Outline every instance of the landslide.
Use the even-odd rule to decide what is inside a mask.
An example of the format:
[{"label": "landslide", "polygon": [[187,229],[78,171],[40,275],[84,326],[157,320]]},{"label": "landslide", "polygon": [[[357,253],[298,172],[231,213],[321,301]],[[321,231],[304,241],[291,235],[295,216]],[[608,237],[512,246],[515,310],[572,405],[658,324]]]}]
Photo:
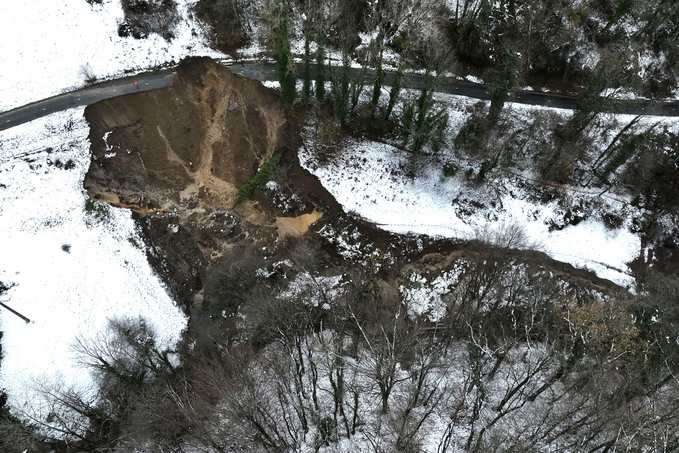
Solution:
[{"label": "landslide", "polygon": [[[314,253],[323,256],[320,268],[332,273],[351,267],[365,267],[365,257],[392,256],[392,265],[383,267],[385,274],[397,274],[408,269],[404,264],[411,263],[417,267],[447,269],[455,259],[481,259],[493,251],[483,244],[391,234],[344,211],[318,180],[299,165],[297,150],[303,145],[295,121],[277,93],[264,87],[261,83],[244,78],[206,58],[191,58],[180,64],[172,84],[166,88],[105,100],[88,107],[84,113],[89,123],[92,160],[83,184],[92,199],[131,209],[149,248],[149,260],[199,329],[219,318],[229,327],[239,309],[241,293],[253,290],[245,282],[251,281],[257,270],[288,259],[295,247],[312,242]],[[552,260],[544,254],[517,250],[512,253],[517,261],[528,261],[578,285],[612,289],[609,283],[596,278],[593,274]],[[275,193],[264,190],[256,191],[252,199],[234,207],[237,190],[251,179],[261,165],[277,153],[282,155],[275,179],[279,187]],[[343,248],[354,250],[364,257],[345,259]],[[388,280],[398,289],[397,278],[392,275]]]},{"label": "landslide", "polygon": [[259,83],[234,74],[207,58],[190,58],[178,66],[172,85],[166,88],[108,99],[87,107],[85,115],[90,125],[91,164],[84,181],[84,187],[92,199],[131,209],[134,213],[150,248],[150,259],[178,297],[190,306],[202,287],[206,268],[234,245],[247,239],[253,243],[270,241],[277,228],[269,213],[257,203],[247,202],[232,210],[238,189],[250,180],[260,166],[275,154],[298,149],[300,140],[295,127],[288,119],[286,109],[279,96]]},{"label": "landslide", "polygon": [[104,100],[87,108],[85,113],[90,126],[92,162],[85,181],[85,187],[93,198],[130,208],[141,213],[179,210],[188,207],[199,212],[211,209],[222,209],[233,204],[237,190],[254,175],[258,167],[276,152],[286,148],[296,149],[299,138],[287,120],[284,106],[278,96],[258,83],[233,74],[227,69],[206,58],[193,58],[180,63],[171,87]]}]

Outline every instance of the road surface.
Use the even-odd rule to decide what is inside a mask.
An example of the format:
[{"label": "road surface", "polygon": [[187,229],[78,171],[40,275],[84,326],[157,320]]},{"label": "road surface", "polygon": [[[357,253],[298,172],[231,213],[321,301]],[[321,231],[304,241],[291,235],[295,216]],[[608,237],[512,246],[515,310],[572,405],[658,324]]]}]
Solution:
[{"label": "road surface", "polygon": [[[135,92],[156,89],[170,85],[174,75],[174,69],[167,69],[156,72],[146,73],[101,83],[32,103],[0,114],[0,131],[52,113],[83,105],[89,105],[101,100]],[[632,101],[608,100],[605,109],[610,112],[638,115],[679,116],[679,102]],[[519,90],[515,92],[510,100],[518,103],[568,109],[575,109],[575,97],[541,92]],[[441,78],[436,91],[484,100],[489,100],[491,87],[485,85],[462,81],[452,78]],[[227,65],[234,72],[255,80],[268,81],[276,80],[274,63],[237,63]],[[406,74],[401,85],[406,88],[421,89],[423,84],[423,74]],[[395,71],[385,71],[385,86],[389,86],[395,75]],[[365,75],[368,88],[375,76],[373,71],[368,71]],[[356,77],[361,73],[361,69],[352,68],[352,76]],[[296,68],[299,78],[302,72],[302,64],[297,64]],[[334,71],[340,70],[335,66]],[[135,79],[139,85],[134,84]]]},{"label": "road surface", "polygon": [[[62,94],[7,111],[0,114],[0,131],[56,112],[79,106],[88,105],[95,103],[101,100],[135,92],[151,90],[168,86],[172,81],[174,73],[174,68],[157,72],[140,74],[132,77],[128,77],[100,83]],[[133,84],[137,80],[137,85]]]}]

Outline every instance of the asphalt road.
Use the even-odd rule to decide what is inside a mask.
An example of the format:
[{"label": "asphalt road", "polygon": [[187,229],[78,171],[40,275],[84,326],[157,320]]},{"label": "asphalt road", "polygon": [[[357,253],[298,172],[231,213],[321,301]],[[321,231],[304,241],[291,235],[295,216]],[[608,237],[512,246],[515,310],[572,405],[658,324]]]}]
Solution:
[{"label": "asphalt road", "polygon": [[141,74],[96,84],[74,91],[58,95],[4,112],[0,113],[0,131],[56,112],[79,106],[88,105],[95,103],[101,100],[127,94],[155,89],[167,86],[171,83],[174,75],[174,68],[157,72]]},{"label": "asphalt road", "polygon": [[[174,69],[168,69],[155,72],[145,73],[101,83],[32,103],[0,114],[0,131],[52,113],[79,106],[92,104],[101,100],[127,94],[165,87],[171,83],[174,75]],[[639,115],[679,116],[679,102],[662,103],[651,101],[631,101],[609,100],[604,109],[609,112]],[[536,105],[567,109],[575,109],[575,97],[548,93],[523,91],[519,90],[513,94],[511,101],[524,104]],[[490,86],[471,83],[449,78],[444,78],[439,81],[437,91],[484,100],[490,99]],[[236,63],[229,66],[233,72],[242,74],[248,78],[265,81],[275,80],[275,63]],[[423,84],[423,74],[406,74],[402,83],[405,88],[421,89]],[[392,71],[385,71],[385,85],[388,86],[396,74]],[[373,70],[365,73],[368,87],[375,76]],[[352,76],[356,77],[361,73],[361,69],[352,69]],[[295,69],[301,78],[302,65],[298,64]]]},{"label": "asphalt road", "polygon": [[[638,115],[679,116],[679,102],[673,102],[661,103],[653,101],[627,101],[610,99],[606,101],[604,108],[607,112]],[[511,102],[572,110],[575,108],[575,96],[529,91],[517,90],[510,99]],[[490,100],[491,86],[462,81],[452,78],[441,78],[436,91],[484,100]],[[276,80],[274,63],[237,63],[230,66],[231,70],[252,79],[272,81]],[[404,88],[421,89],[424,81],[424,76],[420,74],[406,74],[402,82]],[[385,71],[385,85],[389,86],[394,79],[395,71]],[[375,76],[375,71],[367,71],[365,76],[370,86]],[[303,64],[296,64],[296,71],[298,78],[302,77]],[[352,77],[357,78],[363,70],[352,67]],[[340,68],[334,67],[334,72],[339,72]]]}]

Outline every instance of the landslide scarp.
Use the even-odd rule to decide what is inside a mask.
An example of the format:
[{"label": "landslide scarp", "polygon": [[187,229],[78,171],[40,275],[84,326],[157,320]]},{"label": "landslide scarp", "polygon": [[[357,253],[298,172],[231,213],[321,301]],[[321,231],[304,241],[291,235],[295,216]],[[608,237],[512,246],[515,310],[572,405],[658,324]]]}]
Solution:
[{"label": "landslide scarp", "polygon": [[295,149],[296,133],[287,121],[284,106],[279,97],[258,83],[233,74],[229,70],[206,58],[192,58],[180,63],[171,87],[104,100],[87,108],[86,117],[90,125],[92,162],[84,183],[91,197],[144,212],[151,210],[168,211],[191,209],[198,212],[230,207],[233,203],[237,189],[251,178],[259,166],[277,151],[286,148]]},{"label": "landslide scarp", "polygon": [[275,154],[298,149],[300,141],[296,128],[288,121],[285,107],[278,95],[257,82],[242,77],[206,58],[190,58],[179,64],[172,84],[166,88],[108,99],[87,107],[85,115],[90,125],[91,164],[83,183],[91,198],[133,210],[150,249],[149,258],[176,295],[188,304],[200,299],[205,273],[215,261],[236,244],[249,243],[248,247],[262,246],[276,237],[273,217],[255,203],[244,202],[235,213],[232,208],[238,189],[252,177],[260,166]]}]

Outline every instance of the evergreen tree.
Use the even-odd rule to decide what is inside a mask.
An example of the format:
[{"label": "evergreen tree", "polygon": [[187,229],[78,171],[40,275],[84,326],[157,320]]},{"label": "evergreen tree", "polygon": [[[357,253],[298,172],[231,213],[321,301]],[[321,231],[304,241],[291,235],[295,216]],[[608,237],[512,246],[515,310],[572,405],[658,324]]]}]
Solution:
[{"label": "evergreen tree", "polygon": [[491,102],[488,117],[489,125],[494,125],[497,121],[510,92],[518,85],[517,74],[517,70],[519,59],[518,55],[514,53],[510,53],[505,56],[503,70],[498,74],[491,93]]},{"label": "evergreen tree", "polygon": [[290,41],[288,29],[288,22],[287,11],[282,7],[275,23],[274,34],[274,58],[276,62],[276,73],[280,83],[282,96],[285,101],[289,104],[293,103],[296,96],[296,82],[294,61],[291,54]]},{"label": "evergreen tree", "polygon": [[402,65],[399,65],[389,94],[389,99],[387,107],[384,109],[383,116],[384,120],[388,120],[391,114],[400,94],[403,75]]},{"label": "evergreen tree", "polygon": [[304,58],[303,75],[303,86],[302,91],[305,99],[309,99],[311,95],[311,64],[310,41],[308,37],[309,36],[305,36]]},{"label": "evergreen tree", "polygon": [[326,76],[325,59],[326,57],[325,52],[324,39],[319,35],[317,39],[316,64],[316,70],[315,91],[316,97],[319,102],[323,101],[325,97],[325,86]]},{"label": "evergreen tree", "polygon": [[332,85],[333,101],[335,113],[340,122],[344,123],[349,112],[350,88],[350,83],[351,79],[350,74],[350,66],[349,55],[347,52],[343,52],[342,60],[344,61],[339,76],[332,77]]},{"label": "evergreen tree", "polygon": [[381,54],[378,60],[376,70],[376,76],[374,81],[372,95],[371,99],[371,103],[373,110],[378,106],[382,88],[384,76],[383,72]]},{"label": "evergreen tree", "polygon": [[436,107],[433,96],[438,78],[432,78],[427,70],[424,77],[423,88],[416,102],[405,102],[400,127],[402,137],[406,143],[410,143],[411,151],[416,154],[422,151],[427,144],[436,152],[445,142],[445,130],[447,126],[449,117],[445,109]]}]

